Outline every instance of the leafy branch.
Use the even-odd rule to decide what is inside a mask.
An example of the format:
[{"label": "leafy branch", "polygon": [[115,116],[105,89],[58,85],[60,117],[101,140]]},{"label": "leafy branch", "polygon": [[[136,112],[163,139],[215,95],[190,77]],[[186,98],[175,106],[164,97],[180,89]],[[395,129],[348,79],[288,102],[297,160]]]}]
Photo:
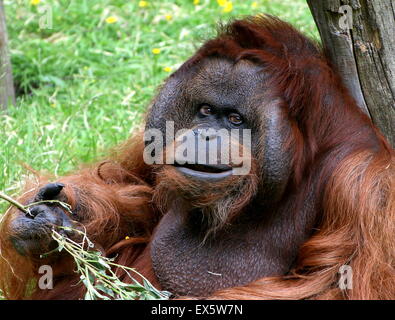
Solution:
[{"label": "leafy branch", "polygon": [[[83,240],[80,243],[73,240],[55,230],[55,225],[52,231],[52,237],[58,244],[57,248],[41,256],[45,257],[55,252],[65,251],[73,257],[76,265],[75,272],[80,274],[81,281],[85,286],[87,290],[85,296],[85,300],[110,300],[114,299],[121,300],[166,300],[172,295],[168,292],[158,290],[142,275],[132,268],[117,264],[113,259],[102,256],[101,252],[97,250],[93,250],[94,244],[90,241],[85,232],[72,228],[57,226],[58,229],[68,230],[81,235]],[[56,200],[45,200],[23,205],[14,199],[1,192],[0,197],[13,205],[26,214],[31,215],[29,208],[35,205],[46,203],[55,203],[60,205],[67,211],[72,214],[71,208],[69,204]],[[122,269],[130,279],[131,283],[122,282],[118,277],[115,270]],[[132,277],[131,273],[133,273],[142,279],[142,284]],[[0,291],[0,299],[2,297]]]},{"label": "leafy branch", "polygon": [[[86,237],[86,233],[71,228],[61,227],[63,229],[70,230],[81,234],[84,240],[80,244],[54,230],[52,236],[58,243],[57,251],[66,251],[73,257],[76,264],[76,272],[80,274],[80,278],[87,290],[85,296],[85,300],[109,300],[113,299],[122,300],[165,300],[170,297],[170,293],[165,291],[159,291],[142,275],[134,269],[115,263],[113,259],[102,256],[101,252],[96,250],[85,250],[86,242],[89,248],[93,248],[93,243]],[[121,281],[116,274],[115,269],[122,269],[130,279],[132,283],[126,283]],[[143,285],[131,276],[132,272],[142,279]]]}]

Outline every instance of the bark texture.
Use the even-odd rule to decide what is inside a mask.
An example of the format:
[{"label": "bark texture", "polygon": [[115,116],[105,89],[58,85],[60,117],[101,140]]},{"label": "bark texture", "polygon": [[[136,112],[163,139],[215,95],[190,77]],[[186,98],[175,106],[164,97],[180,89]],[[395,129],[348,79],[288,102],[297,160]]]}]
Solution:
[{"label": "bark texture", "polygon": [[12,76],[10,59],[8,49],[8,39],[5,20],[5,15],[4,10],[3,1],[0,0],[0,109],[5,108],[10,104],[15,104],[15,96]]},{"label": "bark texture", "polygon": [[322,42],[332,62],[340,73],[346,85],[351,91],[359,105],[372,119],[393,146],[395,148],[395,0],[307,0],[321,36]]}]

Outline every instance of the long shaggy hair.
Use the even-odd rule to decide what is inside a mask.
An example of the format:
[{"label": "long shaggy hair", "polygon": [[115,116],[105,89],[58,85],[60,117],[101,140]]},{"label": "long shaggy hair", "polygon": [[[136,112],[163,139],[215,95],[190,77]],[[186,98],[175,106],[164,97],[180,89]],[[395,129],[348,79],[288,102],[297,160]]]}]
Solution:
[{"label": "long shaggy hair", "polygon": [[[289,25],[271,16],[261,16],[232,22],[214,39],[208,42],[176,72],[186,72],[205,57],[214,56],[224,57],[232,60],[249,59],[262,66],[270,76],[270,88],[285,101],[284,106],[293,124],[289,142],[294,148],[290,189],[304,186],[293,206],[294,211],[306,204],[306,195],[312,193],[317,201],[317,221],[311,237],[301,246],[296,263],[288,275],[263,278],[241,287],[220,290],[209,298],[232,299],[395,299],[395,156],[393,150],[367,117],[358,107],[321,50],[313,43]],[[128,145],[110,161],[61,179],[66,185],[67,197],[82,222],[87,226],[88,234],[109,254],[118,254],[118,262],[139,268],[154,279],[146,247],[151,234],[161,215],[158,209],[152,202],[153,193],[160,198],[161,179],[157,185],[154,172],[142,160],[142,143],[134,143]],[[9,242],[9,223],[17,214],[12,210],[4,217],[0,232],[0,287],[8,298],[24,298],[32,290],[31,279],[37,276],[35,260],[18,256]],[[58,259],[55,286],[51,292],[35,293],[34,298],[79,298],[83,290],[70,289],[75,283],[72,264]],[[344,265],[352,267],[352,290],[341,290],[338,285],[340,268]],[[170,172],[164,173],[182,186],[188,185]],[[126,234],[130,236],[130,240],[123,240]]]},{"label": "long shaggy hair", "polygon": [[[182,206],[183,210],[177,210],[180,214],[184,214],[184,218],[188,218],[195,209],[199,209],[198,215],[202,217],[202,223],[205,234],[204,238],[215,235],[216,231],[223,229],[225,226],[233,222],[240,212],[252,201],[258,190],[258,175],[256,163],[256,159],[254,159],[248,146],[243,146],[238,139],[230,138],[227,146],[229,150],[233,147],[234,149],[239,151],[239,156],[243,156],[243,161],[249,162],[251,168],[248,174],[242,175],[232,175],[225,180],[213,181],[197,181],[187,178],[176,170],[174,166],[164,165],[156,165],[155,170],[157,178],[155,182],[155,187],[153,200],[157,207],[165,214],[174,207]],[[233,166],[235,166],[231,153],[228,157],[229,163]],[[171,146],[166,149],[164,154],[167,154],[168,150],[174,150],[175,146]],[[219,157],[217,148],[213,153],[214,156],[217,150],[217,158]]]}]

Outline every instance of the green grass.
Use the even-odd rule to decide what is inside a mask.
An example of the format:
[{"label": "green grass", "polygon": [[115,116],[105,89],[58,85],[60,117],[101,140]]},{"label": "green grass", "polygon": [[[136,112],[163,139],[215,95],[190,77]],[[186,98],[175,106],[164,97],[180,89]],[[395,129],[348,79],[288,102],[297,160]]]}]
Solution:
[{"label": "green grass", "polygon": [[[89,162],[102,155],[105,150],[127,138],[132,128],[141,123],[143,113],[156,91],[156,87],[170,74],[163,69],[170,66],[174,71],[206,39],[213,35],[216,22],[263,12],[272,14],[292,23],[307,34],[317,38],[317,32],[305,0],[233,1],[233,10],[226,14],[215,0],[201,0],[196,7],[191,0],[148,1],[148,7],[140,8],[138,0],[104,0],[100,1],[84,0],[42,0],[37,6],[31,5],[30,0],[4,0],[10,41],[14,78],[19,93],[16,106],[9,109],[7,113],[0,113],[0,190],[12,195],[17,194],[26,174],[25,163],[36,170],[62,175],[74,169],[81,163]],[[43,7],[51,9],[53,17],[52,29],[38,27]],[[110,25],[105,19],[112,16],[118,20]],[[162,51],[155,56],[152,52],[153,47]],[[4,211],[6,204],[1,202],[0,212]],[[171,20],[165,19],[170,14]]]}]

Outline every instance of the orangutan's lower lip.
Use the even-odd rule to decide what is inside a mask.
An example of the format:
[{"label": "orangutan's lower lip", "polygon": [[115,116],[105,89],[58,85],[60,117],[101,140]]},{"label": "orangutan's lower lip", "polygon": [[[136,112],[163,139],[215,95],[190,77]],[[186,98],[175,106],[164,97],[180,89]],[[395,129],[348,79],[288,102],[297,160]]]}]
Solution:
[{"label": "orangutan's lower lip", "polygon": [[233,171],[231,168],[227,170],[219,172],[211,172],[201,171],[195,170],[189,167],[187,167],[175,166],[176,170],[177,170],[183,174],[192,178],[199,179],[199,180],[214,181],[221,180],[228,177],[232,175]]}]

